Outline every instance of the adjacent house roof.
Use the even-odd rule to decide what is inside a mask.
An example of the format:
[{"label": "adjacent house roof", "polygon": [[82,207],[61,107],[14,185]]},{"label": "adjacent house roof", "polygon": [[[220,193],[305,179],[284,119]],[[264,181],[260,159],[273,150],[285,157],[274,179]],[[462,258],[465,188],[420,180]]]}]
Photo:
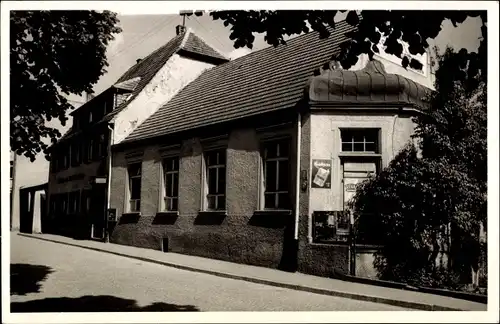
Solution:
[{"label": "adjacent house roof", "polygon": [[203,57],[208,61],[220,64],[229,61],[201,39],[189,29],[181,33],[175,37],[165,45],[155,51],[135,65],[130,68],[116,83],[122,83],[139,77],[140,79],[132,93],[130,99],[124,102],[107,115],[104,119],[109,120],[125,108],[142,90],[152,79],[172,55],[182,50],[183,52],[197,54],[197,57]]},{"label": "adjacent house roof", "polygon": [[353,71],[343,70],[339,64],[332,63],[328,69],[325,69],[323,73],[310,79],[305,88],[306,96],[313,105],[315,103],[348,105],[365,104],[398,104],[419,106],[417,108],[425,108],[427,105],[424,100],[430,89],[400,75],[394,74],[388,74],[385,69],[383,63],[375,60],[369,62],[363,69]]},{"label": "adjacent house roof", "polygon": [[[115,84],[88,102],[91,102],[112,88],[130,92],[131,96],[103,118],[101,122],[107,122],[124,109],[145,87],[166,63],[170,57],[176,53],[183,55],[195,55],[196,59],[216,64],[227,62],[229,60],[207,44],[189,29],[180,33],[163,46],[159,48],[133,66],[120,77]],[[70,129],[58,142],[70,138],[78,133]],[[81,106],[85,107],[87,103]],[[74,114],[75,110],[70,114]]]},{"label": "adjacent house roof", "polygon": [[320,39],[318,33],[314,32],[299,36],[278,47],[269,47],[249,54],[206,71],[185,87],[155,113],[145,121],[123,141],[123,143],[170,134],[189,129],[205,126],[249,116],[278,110],[294,106],[303,96],[304,86],[315,70],[328,62],[332,55],[340,51],[340,44],[348,39],[344,34],[353,29],[344,20],[338,23],[329,38]]}]

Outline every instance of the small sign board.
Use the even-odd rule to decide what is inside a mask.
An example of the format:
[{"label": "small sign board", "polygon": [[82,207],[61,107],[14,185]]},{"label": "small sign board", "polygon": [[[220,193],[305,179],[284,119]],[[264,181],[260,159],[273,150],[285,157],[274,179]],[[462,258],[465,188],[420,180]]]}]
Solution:
[{"label": "small sign board", "polygon": [[98,184],[105,184],[106,182],[106,178],[101,178],[97,177],[96,179],[95,177],[95,183]]},{"label": "small sign board", "polygon": [[312,159],[312,175],[311,188],[322,188],[327,189],[331,188],[331,179],[332,161],[325,159]]}]

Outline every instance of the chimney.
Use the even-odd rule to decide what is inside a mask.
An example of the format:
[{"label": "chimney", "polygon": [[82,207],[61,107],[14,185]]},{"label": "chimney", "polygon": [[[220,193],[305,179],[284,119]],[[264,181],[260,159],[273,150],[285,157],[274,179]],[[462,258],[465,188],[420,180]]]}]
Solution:
[{"label": "chimney", "polygon": [[186,27],[182,25],[177,25],[176,28],[176,34],[179,35],[185,32],[186,31]]},{"label": "chimney", "polygon": [[142,58],[140,58],[136,60],[136,64],[139,64],[142,60]]}]

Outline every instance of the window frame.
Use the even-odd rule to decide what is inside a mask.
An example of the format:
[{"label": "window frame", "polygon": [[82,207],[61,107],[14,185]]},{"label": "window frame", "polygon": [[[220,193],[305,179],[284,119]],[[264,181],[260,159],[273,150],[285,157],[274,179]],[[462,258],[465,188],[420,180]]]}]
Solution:
[{"label": "window frame", "polygon": [[[288,168],[288,180],[291,179],[292,173],[292,163],[291,159],[292,139],[290,135],[285,135],[281,136],[277,136],[265,138],[260,140],[260,184],[259,205],[259,209],[264,211],[283,210],[291,210],[291,203],[290,195],[292,190],[290,180],[287,187],[287,190],[279,190],[280,186],[280,179],[279,166],[280,162],[286,161]],[[266,166],[268,162],[276,162],[276,182],[275,191],[267,191],[266,189],[267,173]],[[277,156],[268,158],[266,151],[270,145],[276,145]],[[279,144],[285,143],[286,142],[288,149],[288,154],[285,156],[279,156]],[[288,196],[288,205],[284,206],[280,206],[279,200],[279,196],[285,194]],[[266,197],[271,194],[274,198],[274,207],[266,207]]]},{"label": "window frame", "polygon": [[[177,155],[162,156],[161,165],[161,181],[160,206],[159,211],[168,212],[179,212],[179,192],[180,182],[179,184],[180,176],[180,156],[176,154]],[[175,182],[175,176],[177,176],[177,187],[173,189],[178,194],[175,196],[168,196],[167,183],[167,179],[168,175],[172,175],[172,187]],[[177,168],[175,170],[175,167],[167,171],[165,165],[167,161],[172,161]],[[166,204],[168,200],[172,201],[177,200],[176,208],[168,208],[169,204]],[[172,203],[169,205],[172,206]]]},{"label": "window frame", "polygon": [[[340,153],[349,154],[380,154],[381,150],[380,144],[381,129],[376,127],[353,127],[351,128],[340,128]],[[355,144],[363,144],[363,150],[358,150],[355,148]],[[356,135],[363,136],[363,141],[354,141]],[[351,150],[344,150],[344,144],[351,144]],[[367,143],[373,145],[374,150],[366,150]],[[350,136],[351,141],[345,141],[343,137],[347,134],[351,135]]]},{"label": "window frame", "polygon": [[[140,213],[141,206],[142,190],[142,161],[140,162],[132,162],[128,163],[127,168],[127,193],[126,208],[125,210],[129,213]],[[135,199],[132,199],[132,180],[138,178],[140,179],[139,194],[139,198]],[[131,176],[130,171],[131,167],[135,165],[139,165],[139,170],[138,168],[140,174],[138,175]],[[132,201],[134,201],[134,208],[132,208]],[[139,205],[137,208],[137,204]]]},{"label": "window frame", "polygon": [[[203,188],[202,192],[203,192],[202,211],[215,212],[227,211],[227,200],[226,202],[227,194],[227,146],[216,146],[208,147],[203,150],[203,161],[202,165],[203,169],[203,183],[202,181]],[[219,170],[223,168],[224,170],[224,189],[223,193],[209,193],[210,184],[209,179],[210,181],[209,170],[212,169],[216,169],[216,192],[218,192],[219,186]],[[208,166],[208,155],[214,152],[220,153],[224,151],[224,162],[222,165],[219,160],[216,164]],[[209,201],[210,197],[215,197],[215,208],[209,208]],[[223,197],[224,201],[224,205],[222,208],[218,208],[219,198]]]}]

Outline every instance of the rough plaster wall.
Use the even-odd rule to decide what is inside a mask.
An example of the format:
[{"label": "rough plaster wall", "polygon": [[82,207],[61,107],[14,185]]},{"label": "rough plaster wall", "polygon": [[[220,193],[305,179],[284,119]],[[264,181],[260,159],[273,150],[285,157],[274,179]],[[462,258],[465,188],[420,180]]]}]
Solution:
[{"label": "rough plaster wall", "polygon": [[123,140],[146,119],[159,109],[162,105],[169,101],[178,91],[197,77],[205,70],[214,65],[182,57],[175,53],[153,78],[150,82],[128,106],[115,117],[114,139],[112,144],[118,144]]},{"label": "rough plaster wall", "polygon": [[342,177],[341,170],[341,162],[339,157],[341,138],[340,128],[379,128],[381,132],[381,141],[380,145],[382,157],[382,166],[386,167],[389,163],[405,144],[409,141],[414,128],[410,117],[406,116],[399,116],[395,114],[349,114],[333,113],[329,114],[311,114],[312,126],[311,159],[330,159],[333,161],[332,172],[332,187],[330,190],[326,189],[311,189],[310,204],[309,214],[317,210],[342,210],[343,206],[343,189],[341,181]]},{"label": "rough plaster wall", "polygon": [[[283,246],[286,224],[269,224],[269,218],[255,222],[253,213],[257,209],[259,160],[259,141],[253,128],[232,131],[228,140],[227,161],[227,216],[218,222],[216,218],[203,219],[198,214],[201,207],[201,194],[202,146],[198,138],[184,140],[181,146],[181,154],[179,180],[179,216],[170,221],[158,214],[160,165],[161,161],[157,146],[148,146],[144,151],[141,203],[141,217],[133,221],[127,220],[128,215],[123,216],[111,233],[111,241],[121,244],[157,249],[161,249],[162,239],[167,237],[169,251],[238,262],[273,267],[279,267],[283,260]],[[126,161],[123,153],[114,153],[111,202],[111,208],[116,208],[118,217],[122,216],[125,201]]]},{"label": "rough plaster wall", "polygon": [[[348,273],[349,261],[349,248],[343,245],[314,244],[310,236],[312,231],[312,212],[316,210],[341,210],[343,205],[342,187],[341,178],[342,178],[340,160],[338,156],[341,142],[339,127],[373,127],[381,129],[382,163],[385,167],[408,141],[415,128],[409,116],[397,116],[393,114],[371,115],[332,113],[328,114],[311,114],[308,120],[304,122],[302,133],[302,146],[301,169],[308,169],[309,185],[308,189],[309,195],[301,192],[301,213],[299,235],[298,271],[323,276],[331,276],[334,269],[344,273]],[[311,173],[310,165],[312,159],[332,159],[332,189],[316,189],[310,187]],[[373,275],[369,255],[364,255],[359,261],[358,265],[363,268],[366,273]]]}]

